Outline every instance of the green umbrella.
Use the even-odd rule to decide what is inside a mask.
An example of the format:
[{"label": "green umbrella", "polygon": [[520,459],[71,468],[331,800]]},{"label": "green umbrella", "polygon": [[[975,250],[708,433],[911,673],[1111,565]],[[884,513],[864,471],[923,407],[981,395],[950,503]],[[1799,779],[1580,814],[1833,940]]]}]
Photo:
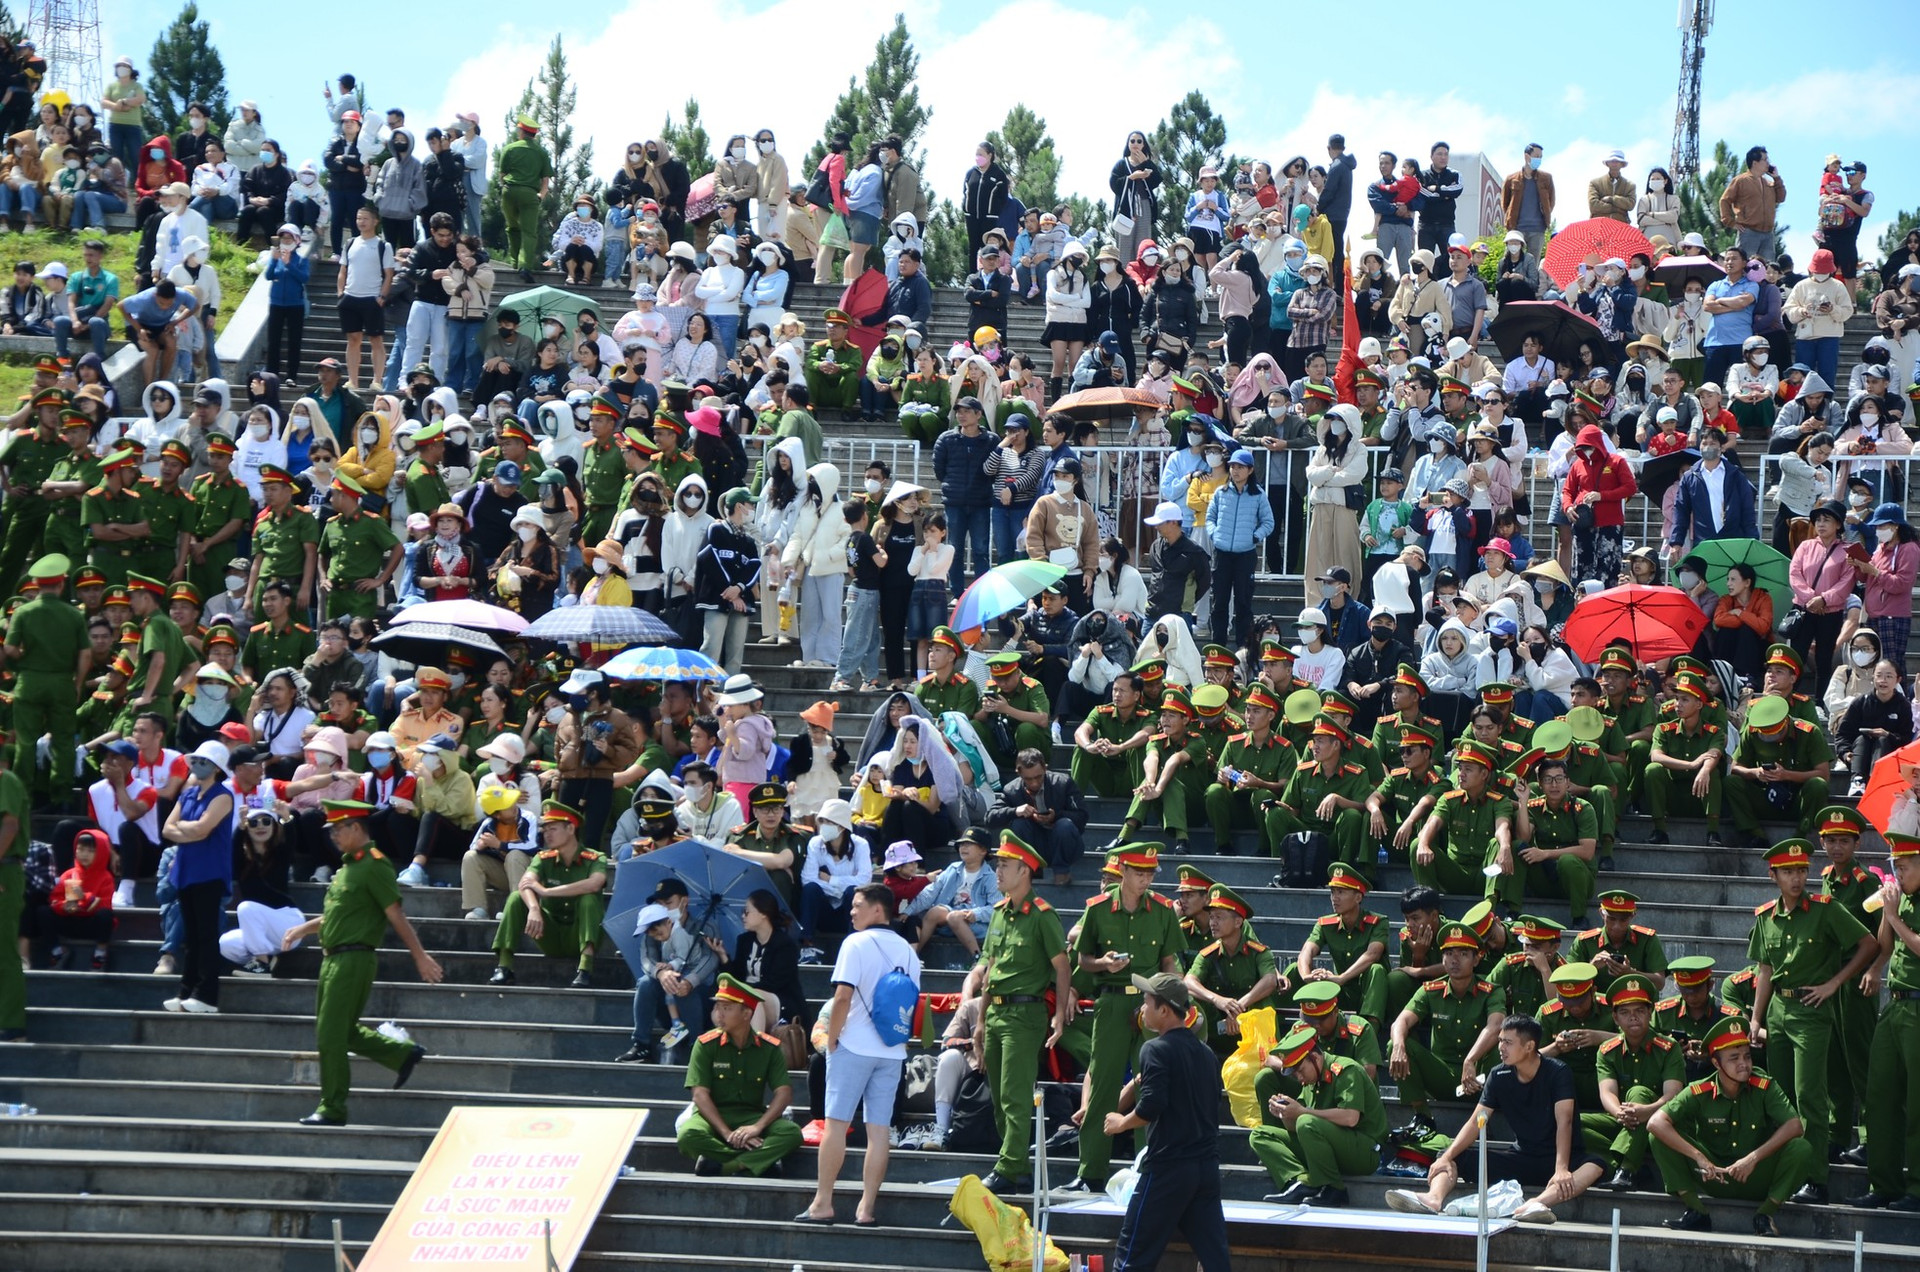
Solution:
[{"label": "green umbrella", "polygon": [[1721,596],[1727,593],[1726,568],[1733,564],[1745,564],[1756,573],[1759,586],[1771,595],[1777,616],[1784,616],[1793,601],[1789,576],[1790,559],[1766,543],[1747,538],[1728,538],[1701,541],[1685,554],[1700,560],[1706,568],[1706,579],[1713,591]]},{"label": "green umbrella", "polygon": [[571,329],[576,325],[577,314],[590,308],[597,314],[601,311],[591,296],[579,292],[543,285],[508,296],[495,302],[495,310],[512,309],[517,313],[523,328],[531,329],[548,316],[560,319]]}]

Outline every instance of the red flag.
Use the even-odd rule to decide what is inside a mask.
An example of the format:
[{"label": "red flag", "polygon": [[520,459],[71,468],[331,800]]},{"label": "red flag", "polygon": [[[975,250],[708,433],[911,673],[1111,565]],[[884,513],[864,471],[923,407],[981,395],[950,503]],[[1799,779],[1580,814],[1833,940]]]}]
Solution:
[{"label": "red flag", "polygon": [[[1343,332],[1341,350],[1333,376],[1337,400],[1352,405],[1355,401],[1354,376],[1360,365],[1358,352],[1359,334],[1357,316],[1353,299],[1353,281],[1349,278],[1342,278],[1342,316]],[[1351,261],[1350,246],[1346,258]]]}]

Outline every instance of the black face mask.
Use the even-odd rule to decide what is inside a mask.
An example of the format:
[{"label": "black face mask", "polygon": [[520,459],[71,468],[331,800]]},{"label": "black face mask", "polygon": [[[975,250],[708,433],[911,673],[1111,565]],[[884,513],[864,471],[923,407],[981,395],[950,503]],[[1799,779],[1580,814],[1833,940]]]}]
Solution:
[{"label": "black face mask", "polygon": [[1537,661],[1545,658],[1549,651],[1549,645],[1543,642],[1531,642],[1528,647],[1531,654]]},{"label": "black face mask", "polygon": [[1372,638],[1375,642],[1383,644],[1389,642],[1393,638],[1396,629],[1392,627],[1374,627],[1372,631]]},{"label": "black face mask", "polygon": [[597,329],[597,324],[590,321],[582,321],[578,327],[582,334],[593,334]]},{"label": "black face mask", "polygon": [[423,384],[409,385],[409,395],[417,400],[424,400],[431,391],[431,385]]}]

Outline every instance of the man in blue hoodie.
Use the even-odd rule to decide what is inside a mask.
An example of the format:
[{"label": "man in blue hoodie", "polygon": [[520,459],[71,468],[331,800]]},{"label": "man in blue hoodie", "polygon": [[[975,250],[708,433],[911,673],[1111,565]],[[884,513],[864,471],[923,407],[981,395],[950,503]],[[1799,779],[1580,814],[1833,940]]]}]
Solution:
[{"label": "man in blue hoodie", "polygon": [[1274,511],[1263,489],[1252,480],[1254,456],[1245,448],[1233,451],[1227,464],[1229,482],[1215,493],[1207,508],[1206,522],[1214,553],[1215,602],[1212,611],[1214,641],[1234,649],[1250,646],[1253,624],[1252,603],[1253,578],[1258,547],[1275,529]]}]

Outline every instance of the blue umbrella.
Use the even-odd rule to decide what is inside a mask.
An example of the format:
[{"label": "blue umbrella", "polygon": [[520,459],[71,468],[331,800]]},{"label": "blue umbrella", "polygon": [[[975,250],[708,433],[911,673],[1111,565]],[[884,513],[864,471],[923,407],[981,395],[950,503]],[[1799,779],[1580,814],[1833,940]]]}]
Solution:
[{"label": "blue umbrella", "polygon": [[686,925],[699,936],[715,936],[729,951],[743,930],[746,899],[755,890],[764,889],[779,895],[764,866],[691,839],[617,864],[614,895],[602,925],[636,975],[640,975],[642,934],[635,930],[637,914],[664,879],[678,878],[690,894]]},{"label": "blue umbrella", "polygon": [[599,668],[607,678],[658,681],[725,680],[730,673],[699,651],[655,646],[627,649]]},{"label": "blue umbrella", "polygon": [[554,642],[584,642],[609,645],[631,643],[662,644],[676,642],[681,638],[668,624],[650,612],[629,606],[574,605],[551,610],[527,627],[523,637]]}]

